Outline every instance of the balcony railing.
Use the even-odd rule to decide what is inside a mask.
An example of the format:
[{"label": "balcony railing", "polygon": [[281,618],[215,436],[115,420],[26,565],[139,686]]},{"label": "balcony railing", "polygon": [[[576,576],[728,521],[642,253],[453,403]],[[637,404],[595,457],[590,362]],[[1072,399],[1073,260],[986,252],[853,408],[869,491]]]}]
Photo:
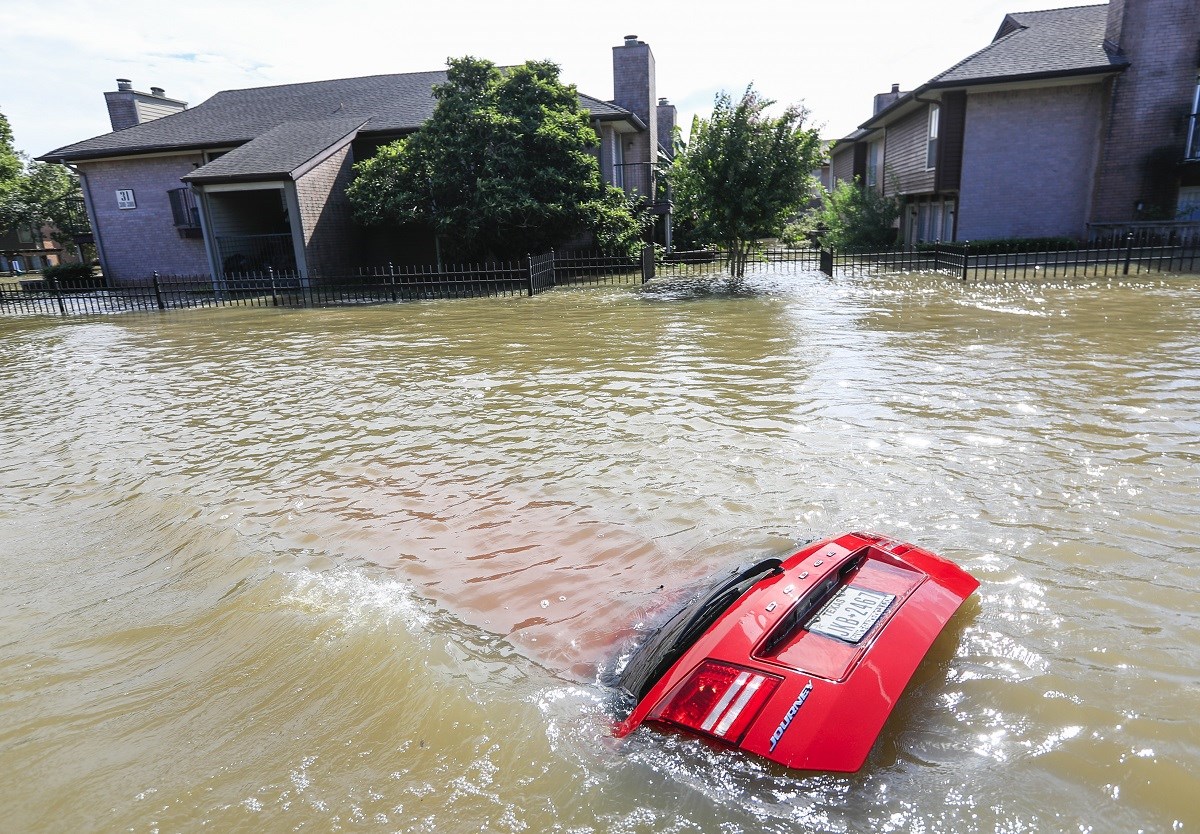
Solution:
[{"label": "balcony railing", "polygon": [[613,184],[623,189],[628,196],[639,197],[652,202],[655,198],[655,188],[656,176],[655,167],[650,163],[631,163],[617,164],[613,166]]},{"label": "balcony railing", "polygon": [[201,228],[199,210],[192,191],[188,186],[168,190],[174,225],[181,237],[199,237]]}]

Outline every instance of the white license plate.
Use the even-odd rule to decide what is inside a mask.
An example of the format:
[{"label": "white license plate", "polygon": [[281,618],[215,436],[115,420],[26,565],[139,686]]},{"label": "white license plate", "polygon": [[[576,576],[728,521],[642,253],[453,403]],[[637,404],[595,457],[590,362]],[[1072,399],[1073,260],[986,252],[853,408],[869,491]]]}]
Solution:
[{"label": "white license plate", "polygon": [[846,586],[839,590],[806,625],[808,631],[822,634],[852,643],[860,641],[882,616],[894,600],[896,595],[850,586]]}]

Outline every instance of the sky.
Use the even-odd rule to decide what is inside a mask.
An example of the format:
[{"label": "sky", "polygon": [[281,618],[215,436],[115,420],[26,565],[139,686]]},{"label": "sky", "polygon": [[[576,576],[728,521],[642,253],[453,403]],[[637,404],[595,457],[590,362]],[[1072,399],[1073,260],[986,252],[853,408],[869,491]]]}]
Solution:
[{"label": "sky", "polygon": [[750,83],[763,95],[784,104],[802,102],[824,138],[843,137],[871,115],[872,96],[896,83],[907,91],[990,43],[1006,12],[1057,7],[1053,0],[696,0],[648,0],[618,3],[529,0],[408,0],[337,2],[322,0],[208,0],[192,3],[136,0],[3,0],[0,4],[0,110],[12,124],[17,148],[33,156],[110,131],[103,92],[117,89],[115,78],[130,78],[138,91],[162,86],[167,96],[198,104],[220,90],[443,68],[448,57],[471,55],[506,65],[546,58],[560,65],[563,79],[598,99],[612,98],[611,49],[632,33],[650,45],[657,63],[657,92],[676,105],[685,133],[694,115],[707,116],[719,91],[738,96]]}]

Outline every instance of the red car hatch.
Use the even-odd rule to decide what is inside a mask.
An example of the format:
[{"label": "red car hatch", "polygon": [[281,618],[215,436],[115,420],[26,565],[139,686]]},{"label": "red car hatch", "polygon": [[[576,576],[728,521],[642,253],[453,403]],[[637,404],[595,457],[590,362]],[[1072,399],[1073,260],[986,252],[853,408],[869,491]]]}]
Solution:
[{"label": "red car hatch", "polygon": [[961,603],[978,587],[978,581],[953,564],[921,548],[871,534],[851,533],[811,544],[784,561],[769,560],[719,583],[666,623],[636,654],[620,675],[621,684],[638,703],[614,731],[623,737],[646,721],[696,733],[794,768],[851,772],[861,767],[890,712],[923,657]]}]

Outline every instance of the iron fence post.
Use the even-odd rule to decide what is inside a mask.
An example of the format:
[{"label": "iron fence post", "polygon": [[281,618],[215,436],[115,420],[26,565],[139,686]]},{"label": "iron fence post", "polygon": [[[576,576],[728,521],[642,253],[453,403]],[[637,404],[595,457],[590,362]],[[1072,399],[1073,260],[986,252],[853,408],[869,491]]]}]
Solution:
[{"label": "iron fence post", "polygon": [[1126,249],[1123,270],[1123,275],[1128,275],[1131,263],[1133,246],[1134,235],[1131,230],[1126,236]]},{"label": "iron fence post", "polygon": [[390,286],[391,299],[394,303],[398,301],[396,286],[394,265],[390,260],[388,263],[389,287]]},{"label": "iron fence post", "polygon": [[158,270],[152,273],[152,283],[156,300],[156,304],[159,310],[165,310],[165,305],[161,293],[160,278]]},{"label": "iron fence post", "polygon": [[963,241],[962,254],[962,263],[961,280],[965,282],[968,278],[969,248],[969,240]]},{"label": "iron fence post", "polygon": [[528,268],[527,272],[528,284],[528,297],[534,297],[534,263],[532,254],[527,254],[527,260]]},{"label": "iron fence post", "polygon": [[68,314],[64,303],[60,286],[56,277],[50,277],[47,282],[52,292],[55,294],[60,313],[64,317]]},{"label": "iron fence post", "polygon": [[642,274],[642,283],[644,284],[651,280],[655,277],[655,262],[653,246],[647,245],[643,247],[641,258]]},{"label": "iron fence post", "polygon": [[272,300],[272,306],[278,306],[278,301],[275,274],[272,266],[268,266],[268,276],[270,285]]}]

